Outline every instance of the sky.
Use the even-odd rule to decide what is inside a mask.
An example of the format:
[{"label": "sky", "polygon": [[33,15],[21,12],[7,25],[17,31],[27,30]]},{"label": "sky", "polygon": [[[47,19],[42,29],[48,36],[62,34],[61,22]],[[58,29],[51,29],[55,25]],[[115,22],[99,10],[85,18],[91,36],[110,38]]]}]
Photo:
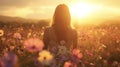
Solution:
[{"label": "sky", "polygon": [[59,4],[63,3],[68,4],[70,0],[69,1],[63,0],[0,0],[0,15],[1,15],[16,16],[30,18],[50,18],[54,12],[55,7]]},{"label": "sky", "polygon": [[[89,19],[94,18],[104,18],[109,17],[120,16],[120,0],[0,0],[0,15],[2,15],[16,17],[30,18],[35,19],[35,18],[37,19],[41,18],[39,19],[49,19],[47,18],[51,19],[53,15],[55,9],[58,4],[63,4],[63,3],[67,5],[68,5],[68,8],[69,6],[71,12],[71,16],[74,18],[84,19],[85,18]],[[79,5],[79,4],[83,4],[84,5]],[[80,6],[77,6],[78,5]]]}]

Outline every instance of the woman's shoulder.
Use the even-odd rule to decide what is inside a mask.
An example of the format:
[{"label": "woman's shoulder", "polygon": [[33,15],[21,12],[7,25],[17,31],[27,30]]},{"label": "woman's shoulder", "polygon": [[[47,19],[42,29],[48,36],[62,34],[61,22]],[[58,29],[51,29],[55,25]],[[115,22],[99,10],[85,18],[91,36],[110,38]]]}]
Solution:
[{"label": "woman's shoulder", "polygon": [[73,32],[77,32],[77,30],[73,28],[72,29]]},{"label": "woman's shoulder", "polygon": [[77,30],[75,28],[71,28],[72,33],[77,33]]},{"label": "woman's shoulder", "polygon": [[77,34],[77,30],[73,28],[72,27],[71,32],[73,35],[74,36],[78,35]]}]

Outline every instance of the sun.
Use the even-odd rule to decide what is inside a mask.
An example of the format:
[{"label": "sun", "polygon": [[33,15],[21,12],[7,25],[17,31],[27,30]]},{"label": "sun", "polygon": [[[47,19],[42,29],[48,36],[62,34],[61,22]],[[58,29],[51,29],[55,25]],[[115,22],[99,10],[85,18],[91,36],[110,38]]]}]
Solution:
[{"label": "sun", "polygon": [[71,5],[70,11],[73,16],[77,18],[83,18],[87,16],[93,12],[94,10],[94,6],[91,5],[86,3],[78,3],[74,4],[72,7]]}]

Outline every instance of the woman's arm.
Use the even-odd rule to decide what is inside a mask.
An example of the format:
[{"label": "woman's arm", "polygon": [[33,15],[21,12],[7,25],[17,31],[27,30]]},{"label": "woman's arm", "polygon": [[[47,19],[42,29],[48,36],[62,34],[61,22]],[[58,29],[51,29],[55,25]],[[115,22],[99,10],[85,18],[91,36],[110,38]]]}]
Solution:
[{"label": "woman's arm", "polygon": [[74,30],[73,33],[73,48],[77,48],[78,42],[78,35],[76,30]]},{"label": "woman's arm", "polygon": [[43,37],[43,41],[45,46],[44,45],[44,49],[48,49],[49,38],[48,37],[48,29],[45,29]]}]

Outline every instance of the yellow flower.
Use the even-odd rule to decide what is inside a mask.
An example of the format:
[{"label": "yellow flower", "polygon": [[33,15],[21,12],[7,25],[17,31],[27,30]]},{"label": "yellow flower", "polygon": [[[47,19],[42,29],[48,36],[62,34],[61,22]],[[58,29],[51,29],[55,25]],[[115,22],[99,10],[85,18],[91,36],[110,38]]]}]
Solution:
[{"label": "yellow flower", "polygon": [[0,36],[3,36],[4,34],[4,32],[1,28],[0,30]]},{"label": "yellow flower", "polygon": [[27,35],[27,38],[29,38],[32,34],[30,31]]},{"label": "yellow flower", "polygon": [[45,50],[41,51],[39,54],[38,61],[44,65],[50,65],[51,64],[53,60],[53,56],[49,51]]}]

